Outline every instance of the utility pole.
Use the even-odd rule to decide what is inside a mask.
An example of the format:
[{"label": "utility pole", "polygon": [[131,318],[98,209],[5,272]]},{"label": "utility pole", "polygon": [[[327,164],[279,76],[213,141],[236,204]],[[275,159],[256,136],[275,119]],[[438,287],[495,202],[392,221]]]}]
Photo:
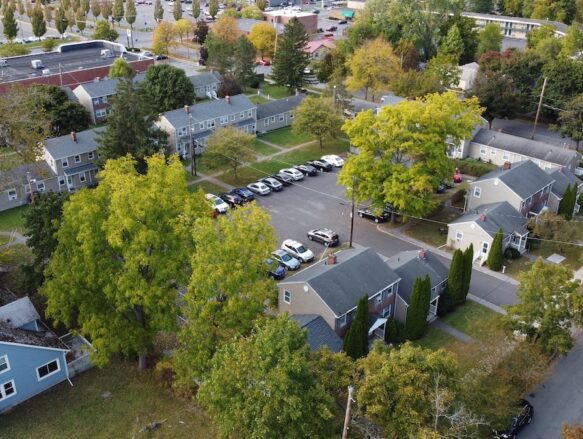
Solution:
[{"label": "utility pole", "polygon": [[348,433],[351,411],[351,404],[353,400],[352,397],[354,388],[352,387],[354,386],[348,386],[348,397],[346,410],[343,430],[342,439],[347,439],[348,437]]},{"label": "utility pole", "polygon": [[531,138],[533,141],[534,139],[537,125],[542,105],[547,81],[547,77],[545,77],[544,80],[540,96],[534,124],[532,133]]},{"label": "utility pole", "polygon": [[349,244],[350,248],[352,248],[353,240],[354,218],[355,202],[355,196],[356,184],[355,186],[356,177],[353,177],[352,193],[351,212],[350,216],[351,220],[350,231],[350,240]]}]

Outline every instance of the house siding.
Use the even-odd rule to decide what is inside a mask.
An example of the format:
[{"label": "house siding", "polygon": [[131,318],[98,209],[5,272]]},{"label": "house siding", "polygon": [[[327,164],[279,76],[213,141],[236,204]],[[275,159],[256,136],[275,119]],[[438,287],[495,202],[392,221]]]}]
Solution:
[{"label": "house siding", "polygon": [[[0,211],[3,211],[25,205],[29,203],[30,191],[28,182],[25,184],[20,184],[0,190]],[[57,177],[51,177],[41,180],[37,178],[36,183],[32,183],[32,188],[33,192],[44,192],[48,191],[59,192],[60,190]],[[16,193],[16,198],[12,200],[10,194],[13,189]],[[37,186],[41,186],[41,183],[44,183],[44,190],[39,190]]]},{"label": "house siding", "polygon": [[[467,206],[467,210],[475,209],[482,205],[487,204],[494,203],[502,201],[506,201],[519,212],[522,207],[522,199],[507,186],[497,179],[492,179],[488,180],[470,182],[470,189]],[[478,186],[481,190],[481,194],[479,198],[474,196],[474,188]]]},{"label": "house siding", "polygon": [[403,298],[397,295],[397,297],[395,301],[395,307],[394,316],[395,320],[396,320],[402,323],[405,323],[407,315],[408,304],[407,304]]},{"label": "house siding", "polygon": [[[313,314],[320,315],[333,330],[336,325],[336,317],[334,313],[322,300],[307,283],[298,283],[296,284],[279,284],[278,307],[280,313],[287,312],[292,315],[299,314]],[[291,292],[291,304],[285,303],[283,299],[285,290]],[[308,286],[308,292],[304,291],[304,286]]]},{"label": "house siding", "polygon": [[291,126],[293,122],[293,111],[288,111],[283,113],[263,118],[257,120],[257,124],[256,128],[257,132],[262,133],[267,132],[286,127]]},{"label": "house siding", "polygon": [[[474,249],[474,259],[481,251],[483,242],[488,242],[488,249],[490,249],[493,238],[482,229],[472,222],[470,223],[462,223],[450,224],[448,228],[447,244],[449,248],[464,250],[472,244]],[[457,241],[456,236],[457,232],[463,233],[462,241]]]}]

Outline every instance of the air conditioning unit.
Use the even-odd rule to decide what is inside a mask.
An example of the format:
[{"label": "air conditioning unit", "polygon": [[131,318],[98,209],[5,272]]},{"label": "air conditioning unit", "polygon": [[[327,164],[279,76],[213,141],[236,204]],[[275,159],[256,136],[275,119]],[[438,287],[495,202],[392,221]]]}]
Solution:
[{"label": "air conditioning unit", "polygon": [[37,69],[43,69],[44,67],[42,60],[36,59],[32,60],[31,61],[32,68]]},{"label": "air conditioning unit", "polygon": [[113,56],[113,55],[110,49],[102,49],[100,53],[101,57],[104,58],[109,58]]}]

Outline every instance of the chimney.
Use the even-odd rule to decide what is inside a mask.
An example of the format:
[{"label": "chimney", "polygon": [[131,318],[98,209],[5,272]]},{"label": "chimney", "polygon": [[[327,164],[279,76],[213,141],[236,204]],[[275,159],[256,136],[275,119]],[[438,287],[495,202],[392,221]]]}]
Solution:
[{"label": "chimney", "polygon": [[486,216],[485,214],[481,214],[480,217],[480,221],[485,222],[486,220]]},{"label": "chimney", "polygon": [[76,143],[77,143],[77,136],[75,131],[73,131],[69,134],[71,135],[71,139]]},{"label": "chimney", "polygon": [[427,255],[425,250],[424,249],[420,249],[418,253],[418,258],[422,260],[426,260],[427,259]]},{"label": "chimney", "polygon": [[504,170],[508,170],[511,169],[512,164],[510,163],[512,162],[507,161],[505,163],[504,161],[503,168]]},{"label": "chimney", "polygon": [[331,253],[327,255],[326,265],[335,265],[337,262],[337,257],[335,253]]},{"label": "chimney", "polygon": [[227,103],[227,104],[231,104],[231,97],[227,95],[226,97],[225,95],[225,99]]}]

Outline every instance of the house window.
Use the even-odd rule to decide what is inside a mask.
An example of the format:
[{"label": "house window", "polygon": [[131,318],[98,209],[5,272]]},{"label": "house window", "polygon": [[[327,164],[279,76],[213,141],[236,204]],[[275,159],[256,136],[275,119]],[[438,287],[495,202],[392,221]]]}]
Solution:
[{"label": "house window", "polygon": [[456,231],[456,238],[455,238],[457,242],[461,242],[463,238],[463,233],[458,231],[457,233]]},{"label": "house window", "polygon": [[490,151],[490,153],[492,156],[496,155],[496,151],[493,147]]},{"label": "house window", "polygon": [[6,399],[11,396],[15,395],[16,393],[14,382],[14,380],[12,380],[7,382],[0,385],[0,401]]},{"label": "house window", "polygon": [[94,159],[94,152],[92,151],[88,153],[88,159],[90,160]]},{"label": "house window", "polygon": [[264,121],[264,125],[267,126],[269,125],[269,119],[265,119]]},{"label": "house window", "polygon": [[17,193],[15,189],[11,189],[7,191],[8,193],[8,197],[9,201],[12,201],[17,199]]},{"label": "house window", "polygon": [[204,130],[205,129],[205,125],[203,121],[202,123],[199,124],[199,128],[200,130]]},{"label": "house window", "polygon": [[291,302],[291,292],[284,290],[284,292],[283,299],[285,303],[290,304]]},{"label": "house window", "polygon": [[64,168],[68,167],[68,159],[63,159],[62,162],[62,167]]},{"label": "house window", "polygon": [[481,188],[479,187],[474,187],[473,197],[474,196],[476,198],[480,198],[481,196]]},{"label": "house window", "polygon": [[383,301],[387,299],[388,299],[389,295],[392,294],[393,290],[393,285],[391,285],[391,286],[387,288],[382,291],[382,299]]},{"label": "house window", "polygon": [[86,175],[85,173],[81,173],[79,179],[80,177],[80,182],[85,182],[86,180]]},{"label": "house window", "polygon": [[62,176],[60,176],[59,179],[59,186],[61,186],[65,185],[65,178]]},{"label": "house window", "polygon": [[272,122],[270,123],[275,123],[276,121],[276,120],[275,116],[271,116],[270,121]]},{"label": "house window", "polygon": [[247,117],[250,118],[253,116],[253,112],[252,110],[248,110],[247,113]]},{"label": "house window", "polygon": [[52,361],[41,366],[37,368],[37,377],[39,381],[44,379],[60,371],[60,364],[58,358]]},{"label": "house window", "polygon": [[99,104],[99,102],[98,98],[93,98],[92,101],[93,105],[95,106]]},{"label": "house window", "polygon": [[289,116],[290,119],[293,119],[294,118],[294,114],[292,113],[290,113]]},{"label": "house window", "polygon": [[223,124],[223,125],[228,123],[228,116],[221,116],[220,119],[220,123]]},{"label": "house window", "polygon": [[186,136],[187,132],[187,128],[186,127],[182,127],[177,130],[177,136],[180,137]]},{"label": "house window", "polygon": [[10,366],[7,355],[5,355],[0,357],[0,374],[1,374],[10,370]]},{"label": "house window", "polygon": [[509,153],[505,151],[503,154],[502,158],[504,161],[508,161],[509,159]]},{"label": "house window", "polygon": [[36,183],[37,191],[42,192],[46,191],[45,190],[45,186],[44,182],[38,182]]},{"label": "house window", "polygon": [[79,163],[81,162],[81,158],[80,155],[75,155],[74,158],[75,163]]},{"label": "house window", "polygon": [[285,117],[282,113],[279,117],[279,121],[282,122],[285,120]]},{"label": "house window", "polygon": [[100,109],[95,111],[95,117],[98,118],[104,118],[107,114],[106,110],[104,109]]},{"label": "house window", "polygon": [[232,120],[232,122],[235,121],[236,117],[237,116],[233,114],[229,116],[231,122]]},{"label": "house window", "polygon": [[207,128],[211,128],[215,127],[215,123],[214,119],[212,120],[207,121]]},{"label": "house window", "polygon": [[487,154],[488,148],[485,146],[481,146],[480,149],[480,154],[484,155]]},{"label": "house window", "polygon": [[483,242],[482,245],[482,254],[484,254],[484,255],[488,253],[488,244],[487,242]]},{"label": "house window", "polygon": [[380,294],[376,296],[375,301],[377,305],[381,303],[382,301],[382,294]]},{"label": "house window", "polygon": [[392,314],[392,310],[393,304],[389,304],[389,305],[383,308],[382,313],[382,317],[386,317],[391,315]]},{"label": "house window", "polygon": [[243,113],[242,111],[240,114],[240,119],[244,119],[245,115],[244,111]]}]

